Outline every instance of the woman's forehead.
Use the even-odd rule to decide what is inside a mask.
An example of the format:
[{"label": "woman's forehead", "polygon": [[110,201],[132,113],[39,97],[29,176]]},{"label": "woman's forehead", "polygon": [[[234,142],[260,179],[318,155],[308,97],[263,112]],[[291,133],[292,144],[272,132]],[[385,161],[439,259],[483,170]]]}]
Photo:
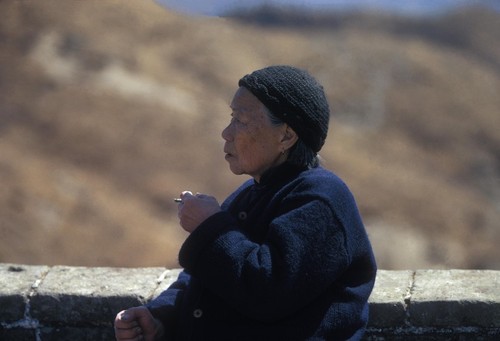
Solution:
[{"label": "woman's forehead", "polygon": [[254,95],[247,89],[241,86],[236,92],[230,105],[233,110],[250,111],[257,110],[261,110],[265,107],[263,103]]}]

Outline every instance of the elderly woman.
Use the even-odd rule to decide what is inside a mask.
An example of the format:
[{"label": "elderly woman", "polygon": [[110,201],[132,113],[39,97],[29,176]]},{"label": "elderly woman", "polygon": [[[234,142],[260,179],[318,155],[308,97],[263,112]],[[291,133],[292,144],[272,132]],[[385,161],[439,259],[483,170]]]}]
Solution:
[{"label": "elderly woman", "polygon": [[173,285],[146,306],[133,308],[120,312],[115,319],[116,340],[359,340],[363,334],[368,318],[368,299],[374,283],[376,267],[372,250],[354,199],[346,185],[335,175],[319,165],[317,154],[325,142],[329,120],[329,108],[323,89],[306,71],[288,66],[271,66],[254,72],[242,78],[230,106],[232,111],[230,124],[223,130],[225,160],[234,174],[249,174],[253,178],[245,182],[220,205],[212,196],[182,192],[178,213],[181,227],[190,233],[180,250],[179,261],[184,270]]}]

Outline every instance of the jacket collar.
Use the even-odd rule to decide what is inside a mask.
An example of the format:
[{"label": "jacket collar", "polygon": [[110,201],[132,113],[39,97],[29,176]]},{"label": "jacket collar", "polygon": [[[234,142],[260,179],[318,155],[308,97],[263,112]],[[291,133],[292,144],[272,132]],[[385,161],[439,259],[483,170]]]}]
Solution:
[{"label": "jacket collar", "polygon": [[306,167],[302,167],[286,162],[282,164],[265,171],[261,177],[259,182],[254,181],[254,183],[257,188],[262,188],[286,183],[294,178],[303,171],[306,170]]}]

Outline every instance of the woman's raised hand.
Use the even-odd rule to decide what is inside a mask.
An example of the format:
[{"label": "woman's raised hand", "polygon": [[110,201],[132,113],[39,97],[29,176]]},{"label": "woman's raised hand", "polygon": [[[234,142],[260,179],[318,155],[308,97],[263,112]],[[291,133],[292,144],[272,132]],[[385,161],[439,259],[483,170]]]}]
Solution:
[{"label": "woman's raised hand", "polygon": [[195,195],[188,191],[183,191],[180,196],[182,200],[178,207],[178,215],[181,227],[185,230],[191,233],[205,220],[212,215],[222,210],[215,197],[198,193]]}]

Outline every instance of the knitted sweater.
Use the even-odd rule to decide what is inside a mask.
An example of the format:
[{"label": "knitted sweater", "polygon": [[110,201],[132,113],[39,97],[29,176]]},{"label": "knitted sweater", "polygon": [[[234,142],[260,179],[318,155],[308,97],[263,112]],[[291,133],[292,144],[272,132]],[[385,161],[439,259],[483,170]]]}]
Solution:
[{"label": "knitted sweater", "polygon": [[359,340],[363,334],[368,318],[368,299],[374,284],[376,265],[370,244],[353,197],[344,183],[334,174],[320,167],[306,170],[285,164],[264,175],[259,184],[252,180],[247,181],[222,204],[222,211],[206,219],[186,240],[180,249],[179,260],[184,270],[175,283],[147,306],[155,317],[161,320],[167,333],[167,340]]}]

